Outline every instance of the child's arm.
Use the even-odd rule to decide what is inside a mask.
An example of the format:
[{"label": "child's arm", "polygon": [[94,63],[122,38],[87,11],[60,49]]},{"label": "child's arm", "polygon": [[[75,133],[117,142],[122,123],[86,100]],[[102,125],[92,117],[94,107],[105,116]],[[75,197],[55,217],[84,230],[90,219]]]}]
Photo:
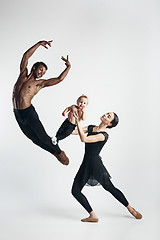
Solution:
[{"label": "child's arm", "polygon": [[62,112],[62,116],[66,116],[65,115],[69,110],[70,107],[68,107]]},{"label": "child's arm", "polygon": [[79,120],[83,120],[83,122],[86,118],[86,115],[85,108],[81,108],[83,109],[79,109],[78,112]]},{"label": "child's arm", "polygon": [[82,109],[81,121],[82,119],[84,121],[86,118],[86,113],[84,109]]},{"label": "child's arm", "polygon": [[75,105],[71,105],[71,106],[66,108],[62,113],[62,114],[64,117],[66,113],[74,109]]}]

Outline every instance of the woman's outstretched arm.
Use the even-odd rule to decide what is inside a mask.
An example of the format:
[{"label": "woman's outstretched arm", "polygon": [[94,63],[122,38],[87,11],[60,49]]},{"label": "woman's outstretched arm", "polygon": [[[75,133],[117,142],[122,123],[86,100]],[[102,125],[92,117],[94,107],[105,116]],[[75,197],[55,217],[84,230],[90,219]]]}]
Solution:
[{"label": "woman's outstretched arm", "polygon": [[78,118],[76,118],[77,120],[77,127],[78,131],[81,141],[87,143],[91,143],[96,142],[103,141],[105,140],[105,136],[101,133],[95,135],[87,136],[85,135],[80,122]]},{"label": "woman's outstretched arm", "polygon": [[[84,127],[83,126],[82,131],[85,133],[89,132],[88,131],[88,126]],[[71,133],[74,135],[78,135],[79,133],[77,128]]]}]

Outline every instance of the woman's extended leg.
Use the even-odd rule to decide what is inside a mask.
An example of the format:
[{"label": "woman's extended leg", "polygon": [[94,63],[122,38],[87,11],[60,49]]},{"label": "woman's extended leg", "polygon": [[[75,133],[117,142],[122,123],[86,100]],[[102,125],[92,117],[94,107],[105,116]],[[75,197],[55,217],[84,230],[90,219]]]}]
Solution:
[{"label": "woman's extended leg", "polygon": [[118,201],[124,205],[133,216],[137,219],[141,219],[142,217],[142,215],[129,205],[129,204],[123,193],[113,185],[110,179],[108,179],[108,181],[104,184],[102,184],[103,188],[111,193]]},{"label": "woman's extended leg", "polygon": [[129,203],[128,202],[123,193],[113,185],[110,179],[108,177],[108,181],[104,184],[102,184],[102,186],[105,190],[110,192],[114,197],[126,207],[127,207]]}]

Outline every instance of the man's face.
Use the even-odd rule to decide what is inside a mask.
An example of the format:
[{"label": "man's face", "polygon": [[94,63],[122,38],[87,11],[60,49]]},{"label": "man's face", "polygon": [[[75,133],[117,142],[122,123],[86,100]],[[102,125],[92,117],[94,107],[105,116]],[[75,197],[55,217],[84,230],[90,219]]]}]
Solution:
[{"label": "man's face", "polygon": [[104,114],[101,118],[101,120],[104,124],[109,125],[113,125],[111,123],[114,118],[114,113],[112,112],[111,112]]},{"label": "man's face", "polygon": [[83,97],[82,97],[78,100],[77,104],[80,109],[83,109],[87,106],[88,102],[87,98]]},{"label": "man's face", "polygon": [[39,65],[37,69],[35,70],[34,71],[35,76],[36,78],[40,78],[46,73],[46,69],[43,65]]}]

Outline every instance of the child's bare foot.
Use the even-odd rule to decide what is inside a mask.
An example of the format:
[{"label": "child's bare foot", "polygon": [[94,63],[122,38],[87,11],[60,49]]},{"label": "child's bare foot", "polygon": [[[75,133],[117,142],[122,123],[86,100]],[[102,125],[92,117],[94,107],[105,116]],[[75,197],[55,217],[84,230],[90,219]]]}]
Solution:
[{"label": "child's bare foot", "polygon": [[57,143],[57,138],[56,137],[52,137],[52,142],[55,146]]}]

